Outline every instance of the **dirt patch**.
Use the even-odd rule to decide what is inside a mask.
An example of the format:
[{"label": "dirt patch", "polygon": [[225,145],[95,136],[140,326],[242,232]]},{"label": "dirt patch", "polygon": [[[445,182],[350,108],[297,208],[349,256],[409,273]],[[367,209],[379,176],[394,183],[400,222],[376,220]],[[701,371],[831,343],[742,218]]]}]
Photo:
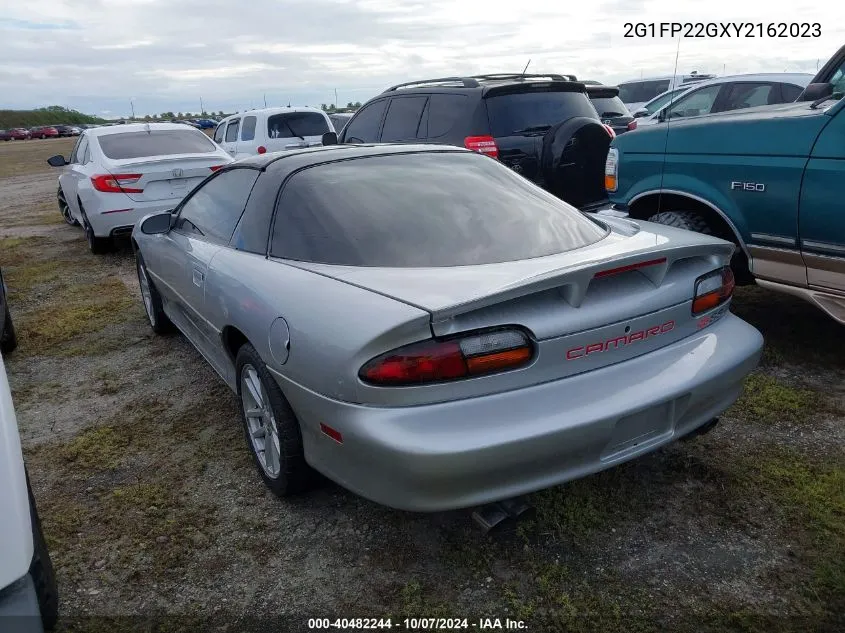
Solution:
[{"label": "dirt patch", "polygon": [[132,254],[126,247],[101,258],[88,253],[81,231],[62,223],[55,205],[56,176],[39,163],[66,141],[39,141],[26,144],[0,143],[0,225],[0,257],[22,346],[6,359],[30,474],[59,578],[64,631],[140,630],[141,615],[159,618],[160,631],[222,630],[222,621],[240,630],[305,631],[308,616],[523,618],[534,631],[842,631],[845,566],[845,457],[845,344],[838,327],[802,301],[752,288],[739,290],[733,309],[764,332],[768,343],[763,365],[750,379],[743,397],[710,435],[673,446],[607,472],[533,495],[534,515],[491,536],[480,536],[465,512],[414,515],[380,507],[324,481],[305,496],[281,501],[267,492],[251,465],[232,394],[183,337],[152,335],[140,304]]}]

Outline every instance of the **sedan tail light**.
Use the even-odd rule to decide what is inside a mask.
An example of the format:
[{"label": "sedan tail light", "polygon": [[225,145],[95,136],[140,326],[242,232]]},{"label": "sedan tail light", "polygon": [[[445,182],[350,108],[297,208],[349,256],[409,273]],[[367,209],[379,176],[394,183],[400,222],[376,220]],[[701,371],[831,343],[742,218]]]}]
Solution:
[{"label": "sedan tail light", "polygon": [[95,190],[102,192],[125,193],[142,193],[144,188],[135,188],[127,186],[138,182],[142,178],[142,174],[106,174],[102,175],[96,175],[91,177],[91,181]]},{"label": "sedan tail light", "polygon": [[533,356],[533,345],[525,333],[515,329],[482,332],[442,341],[430,340],[405,346],[372,359],[361,368],[359,375],[364,382],[381,386],[399,386],[443,382],[515,369],[529,364]]},{"label": "sedan tail light", "polygon": [[465,148],[490,156],[494,158],[498,158],[498,148],[493,136],[470,136],[465,138]]},{"label": "sedan tail light", "polygon": [[734,275],[730,266],[726,266],[698,278],[695,283],[695,289],[692,310],[692,314],[695,316],[721,305],[731,298],[735,287]]}]

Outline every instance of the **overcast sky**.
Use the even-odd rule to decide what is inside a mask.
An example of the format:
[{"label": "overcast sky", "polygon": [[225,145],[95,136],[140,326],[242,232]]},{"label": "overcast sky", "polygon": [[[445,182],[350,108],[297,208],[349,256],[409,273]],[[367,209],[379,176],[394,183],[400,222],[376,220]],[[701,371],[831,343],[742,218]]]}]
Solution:
[{"label": "overcast sky", "polygon": [[819,22],[820,38],[714,38],[681,40],[678,70],[734,74],[759,71],[812,73],[845,42],[845,7],[841,3],[797,0],[776,9],[775,3],[758,0],[682,0],[664,1],[618,0],[509,2],[485,0],[0,0],[0,108],[28,108],[57,104],[104,116],[128,116],[132,100],[137,114],[199,110],[201,97],[206,109],[231,111],[261,106],[266,98],[268,105],[317,105],[335,101],[365,101],[392,83],[453,74],[520,71],[530,57],[529,72],[563,72],[608,83],[641,76],[673,73],[678,38],[623,38],[625,22]]}]

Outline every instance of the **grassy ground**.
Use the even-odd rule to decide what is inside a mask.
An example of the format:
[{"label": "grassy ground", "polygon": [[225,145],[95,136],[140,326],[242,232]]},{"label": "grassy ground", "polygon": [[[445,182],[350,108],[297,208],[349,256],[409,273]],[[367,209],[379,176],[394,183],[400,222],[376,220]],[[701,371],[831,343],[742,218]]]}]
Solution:
[{"label": "grassy ground", "polygon": [[463,512],[416,515],[380,508],[325,481],[305,496],[281,502],[265,491],[249,459],[232,396],[204,361],[181,337],[152,336],[140,305],[131,254],[125,248],[102,258],[88,254],[80,229],[63,225],[54,206],[55,178],[42,163],[49,154],[68,151],[68,140],[0,144],[0,214],[0,257],[22,346],[5,360],[13,390],[28,466],[60,582],[63,631],[141,630],[141,615],[159,618],[159,631],[223,630],[222,621],[244,632],[259,618],[274,630],[306,631],[308,616],[520,618],[534,631],[829,632],[845,630],[845,341],[840,327],[801,301],[752,288],[739,289],[733,309],[764,332],[768,345],[761,367],[748,379],[744,394],[712,433],[591,477],[532,495],[533,513],[519,523],[482,537]]}]

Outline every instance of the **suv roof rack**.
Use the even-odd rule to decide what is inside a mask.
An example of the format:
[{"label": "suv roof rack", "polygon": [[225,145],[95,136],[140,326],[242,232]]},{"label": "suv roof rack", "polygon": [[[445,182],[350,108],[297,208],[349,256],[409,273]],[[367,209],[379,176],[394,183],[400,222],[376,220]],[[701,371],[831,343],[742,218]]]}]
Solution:
[{"label": "suv roof rack", "polygon": [[578,81],[575,75],[565,74],[534,74],[512,73],[498,73],[496,74],[488,74],[471,76],[475,79],[486,80],[522,79],[529,78],[540,78],[549,79],[557,81]]},{"label": "suv roof rack", "polygon": [[451,77],[447,77],[407,82],[388,87],[384,92],[394,91],[400,88],[412,86],[418,86],[434,84],[459,83],[464,87],[469,88],[476,88],[480,86],[479,82],[473,78],[469,77],[463,77],[453,76]]}]

